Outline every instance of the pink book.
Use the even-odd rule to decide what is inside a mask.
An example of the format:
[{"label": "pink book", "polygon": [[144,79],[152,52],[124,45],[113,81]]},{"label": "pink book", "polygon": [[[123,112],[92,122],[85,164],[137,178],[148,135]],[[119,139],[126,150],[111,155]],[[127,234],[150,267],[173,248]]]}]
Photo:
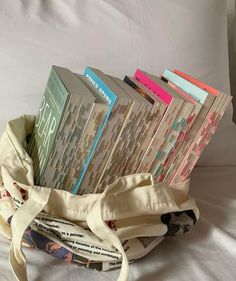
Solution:
[{"label": "pink book", "polygon": [[186,124],[192,111],[194,107],[194,103],[190,101],[191,98],[182,95],[178,95],[175,90],[170,87],[159,78],[151,75],[141,70],[137,70],[134,76],[136,80],[137,80],[145,86],[150,90],[157,96],[168,104],[168,110],[166,115],[161,123],[151,144],[147,152],[138,169],[138,172],[151,172],[156,179],[161,173],[164,167],[163,165],[166,159],[177,142],[178,138]]},{"label": "pink book", "polygon": [[168,91],[163,87],[159,86],[150,76],[150,75],[138,69],[135,73],[134,78],[141,84],[148,89],[155,95],[160,99],[167,105],[167,109],[153,137],[142,159],[136,172],[150,172],[150,168],[157,156],[162,155],[161,153],[157,154],[166,138],[169,134],[180,110],[184,101],[182,98],[177,97],[171,93],[172,89]]},{"label": "pink book", "polygon": [[196,137],[197,138],[197,142],[192,145],[191,149],[192,149],[190,153],[187,158],[180,166],[177,172],[174,177],[170,183],[171,184],[175,182],[178,182],[186,180],[190,175],[195,165],[204,149],[211,139],[217,128],[218,124],[222,117],[231,99],[230,96],[225,96],[224,100],[222,100],[221,105],[219,110],[212,112],[211,113],[208,118],[207,117],[204,124]]},{"label": "pink book", "polygon": [[174,70],[174,74],[175,73],[193,84],[206,91],[217,98],[210,109],[203,123],[187,153],[185,155],[184,161],[182,162],[177,170],[172,177],[168,180],[170,183],[182,181],[188,178],[193,168],[200,156],[205,147],[209,142],[216,129],[217,126],[229,102],[229,98],[218,90],[182,72],[178,70]]},{"label": "pink book", "polygon": [[162,99],[167,105],[171,105],[170,104],[173,98],[169,93],[162,88],[156,83],[147,77],[144,72],[138,69],[137,69],[134,75],[134,78],[138,81],[142,83],[144,85],[156,95]]},{"label": "pink book", "polygon": [[174,147],[164,164],[164,167],[162,173],[157,180],[157,182],[159,182],[163,181],[168,174],[169,169],[172,167],[173,162],[177,156],[178,151],[180,148],[185,142],[186,137],[200,111],[202,107],[202,105],[196,101],[193,97],[189,95],[184,91],[180,88],[170,81],[168,81],[168,85],[170,85],[176,92],[182,96],[185,96],[193,105],[194,103],[194,108],[190,116],[189,117],[185,126],[181,132]]}]

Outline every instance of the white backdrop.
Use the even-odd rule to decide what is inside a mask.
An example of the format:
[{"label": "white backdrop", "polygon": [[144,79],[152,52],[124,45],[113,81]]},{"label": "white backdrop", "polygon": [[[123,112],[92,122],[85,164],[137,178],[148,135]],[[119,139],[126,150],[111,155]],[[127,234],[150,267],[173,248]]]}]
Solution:
[{"label": "white backdrop", "polygon": [[234,110],[233,119],[236,124],[236,78],[235,80],[236,72],[236,15],[235,2],[236,1],[232,0],[231,1],[227,1],[227,5],[228,23],[228,29],[229,59],[229,67],[230,81],[231,93],[233,97],[233,108]]},{"label": "white backdrop", "polygon": [[[100,68],[108,73],[122,77],[126,74],[132,75],[137,67],[155,74],[161,74],[165,68],[178,68],[189,73],[223,91],[230,94],[228,65],[226,1],[210,0],[200,0],[196,1],[179,0],[119,1],[103,0],[95,1],[91,0],[85,1],[26,1],[0,0],[0,98],[1,102],[0,133],[8,120],[22,114],[36,114],[40,103],[51,65],[55,64],[68,67],[77,72],[83,72],[84,68],[88,65]],[[199,165],[219,165],[236,164],[236,127],[232,125],[232,109],[230,106],[213,140],[201,158]]]}]

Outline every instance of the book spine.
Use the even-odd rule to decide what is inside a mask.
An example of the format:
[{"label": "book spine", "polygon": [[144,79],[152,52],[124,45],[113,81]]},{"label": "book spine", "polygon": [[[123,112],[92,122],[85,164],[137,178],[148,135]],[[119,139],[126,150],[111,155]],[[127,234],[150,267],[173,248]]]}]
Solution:
[{"label": "book spine", "polygon": [[73,193],[77,194],[81,184],[89,164],[94,153],[100,138],[105,127],[107,123],[109,117],[115,104],[117,97],[96,74],[88,67],[87,67],[83,75],[89,79],[89,80],[98,91],[101,95],[107,101],[108,105],[108,110],[101,126],[98,131],[96,136],[94,140],[92,148],[86,160],[83,168],[75,185],[73,189]]},{"label": "book spine", "polygon": [[68,93],[59,77],[54,69],[52,68],[43,97],[39,112],[37,116],[31,142],[29,148],[29,154],[33,160],[33,164],[35,180],[37,185],[39,185],[43,176],[52,148],[54,144],[58,129],[60,125],[63,114],[69,97],[69,93]]}]

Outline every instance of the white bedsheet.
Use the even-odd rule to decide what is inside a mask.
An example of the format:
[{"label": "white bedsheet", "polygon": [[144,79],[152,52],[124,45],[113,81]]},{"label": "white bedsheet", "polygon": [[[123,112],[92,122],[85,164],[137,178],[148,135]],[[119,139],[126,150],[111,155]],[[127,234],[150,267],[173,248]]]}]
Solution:
[{"label": "white bedsheet", "polygon": [[[200,209],[200,219],[191,232],[182,236],[169,238],[165,240],[150,254],[136,263],[130,266],[130,281],[174,281],[178,280],[185,281],[211,281],[222,280],[232,281],[236,280],[236,222],[235,218],[236,210],[236,167],[208,168],[196,168],[192,177],[190,194],[194,196]],[[72,265],[68,265],[61,261],[51,257],[45,253],[35,249],[24,249],[28,262],[28,272],[30,281],[57,281],[61,280],[74,281],[94,281],[115,280],[118,276],[118,270],[104,273],[82,268]],[[8,264],[8,258],[9,242],[0,236],[0,281],[13,281],[13,275]]]}]

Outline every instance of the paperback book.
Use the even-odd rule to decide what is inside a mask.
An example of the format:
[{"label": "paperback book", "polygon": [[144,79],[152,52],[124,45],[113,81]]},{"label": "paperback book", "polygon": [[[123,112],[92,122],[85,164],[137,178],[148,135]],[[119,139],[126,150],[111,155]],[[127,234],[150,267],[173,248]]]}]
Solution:
[{"label": "paperback book", "polygon": [[91,157],[91,161],[88,166],[88,169],[82,181],[80,181],[81,186],[79,188],[78,193],[88,193],[99,192],[101,187],[100,182],[107,165],[112,157],[116,147],[120,140],[122,133],[127,122],[133,106],[133,100],[119,88],[119,86],[109,77],[99,70],[94,68],[87,68],[85,75],[89,75],[90,79],[92,80],[94,85],[99,89],[99,91],[105,95],[112,95],[116,96],[116,100],[111,110],[111,113],[108,121],[99,141],[98,145],[94,153]]},{"label": "paperback book", "polygon": [[128,175],[137,172],[139,166],[147,151],[155,136],[156,132],[165,113],[167,109],[167,104],[161,99],[144,86],[139,82],[133,78],[125,76],[124,81],[131,87],[136,91],[136,94],[144,98],[150,104],[151,108],[151,115],[148,123],[140,139],[139,145],[137,145],[133,153],[130,158],[127,162],[126,168],[123,175]]},{"label": "paperback book", "polygon": [[178,115],[181,109],[184,104],[184,100],[179,96],[170,94],[170,91],[168,91],[162,87],[150,78],[148,74],[140,70],[137,70],[134,76],[136,80],[137,80],[152,91],[154,94],[164,101],[167,105],[167,109],[161,121],[159,126],[156,131],[151,143],[150,144],[143,159],[142,159],[139,167],[137,172],[150,172],[150,169],[155,159],[161,158],[163,154],[161,150],[161,147],[165,140],[167,140],[171,133],[172,129],[178,128],[181,121],[178,120]]},{"label": "paperback book", "polygon": [[[177,71],[172,77],[172,81],[174,82],[174,78],[178,72],[178,81],[181,81],[181,85],[183,90],[189,91],[190,87],[192,87],[192,91],[197,95],[197,90],[201,93],[205,92],[205,96],[208,96],[208,101],[201,99],[203,106],[200,112],[200,117],[194,122],[193,126],[187,135],[186,140],[182,145],[176,157],[173,161],[173,164],[170,171],[169,170],[165,180],[172,183],[184,180],[188,178],[194,166],[199,158],[205,147],[209,142],[218,125],[219,121],[223,114],[231,99],[231,97],[215,89],[192,77]],[[201,97],[200,93],[198,96]]]},{"label": "paperback book", "polygon": [[136,156],[136,153],[134,153],[135,148],[140,146],[140,139],[149,123],[149,120],[151,117],[152,112],[151,111],[152,106],[146,99],[139,95],[134,90],[121,80],[115,77],[109,76],[117,86],[114,87],[114,90],[118,86],[123,93],[131,98],[133,104],[126,122],[123,129],[118,142],[115,148],[113,153],[107,163],[100,180],[96,188],[101,191],[109,184],[115,181],[115,179],[123,175],[125,169],[128,161],[130,160],[131,156]]},{"label": "paperback book", "polygon": [[103,192],[105,188],[119,177],[136,173],[152,173],[155,182],[161,182],[165,181],[172,184],[184,181],[189,177],[200,156],[216,131],[218,124],[231,100],[231,97],[185,73],[179,70],[167,70],[159,77],[138,69],[133,77],[125,76],[124,81],[118,78],[105,73],[98,69],[90,67],[86,68],[83,75],[74,73],[68,69],[54,65],[51,70],[32,134],[27,150],[33,161],[35,184],[66,190],[75,194],[97,193]]}]

